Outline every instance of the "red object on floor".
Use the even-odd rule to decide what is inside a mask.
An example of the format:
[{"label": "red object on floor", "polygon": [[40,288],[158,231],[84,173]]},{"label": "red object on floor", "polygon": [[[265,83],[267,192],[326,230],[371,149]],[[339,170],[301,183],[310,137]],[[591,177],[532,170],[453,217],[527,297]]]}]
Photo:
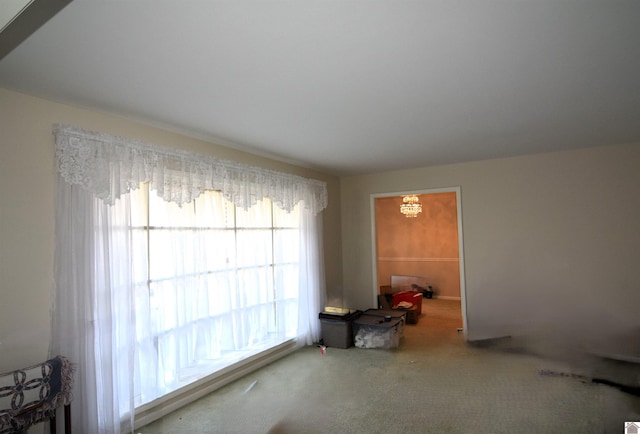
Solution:
[{"label": "red object on floor", "polygon": [[399,303],[403,301],[411,303],[417,308],[417,314],[420,315],[422,308],[422,300],[423,296],[422,292],[416,291],[401,291],[393,294],[393,305],[395,309]]}]

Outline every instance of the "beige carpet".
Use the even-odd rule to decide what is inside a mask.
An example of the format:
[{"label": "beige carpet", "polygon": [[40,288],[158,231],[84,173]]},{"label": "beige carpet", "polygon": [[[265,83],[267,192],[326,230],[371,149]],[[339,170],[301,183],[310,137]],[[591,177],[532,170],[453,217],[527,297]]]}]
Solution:
[{"label": "beige carpet", "polygon": [[461,327],[460,302],[425,298],[419,325],[406,325],[404,338],[397,350],[328,348],[325,356],[315,347],[304,348],[218,391],[139,430],[141,434],[240,433],[571,433],[623,433],[625,421],[640,420],[640,399],[608,386],[583,382],[576,378],[539,375],[540,368],[569,373],[573,368],[563,362],[547,360],[531,355],[474,347],[465,343],[457,328]]}]

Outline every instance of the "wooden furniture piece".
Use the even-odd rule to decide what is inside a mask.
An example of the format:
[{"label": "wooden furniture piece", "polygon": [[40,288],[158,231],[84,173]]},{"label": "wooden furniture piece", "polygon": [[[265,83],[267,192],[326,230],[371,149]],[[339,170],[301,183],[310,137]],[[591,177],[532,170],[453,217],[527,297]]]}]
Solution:
[{"label": "wooden furniture piece", "polygon": [[399,301],[403,301],[401,298],[397,303],[394,297],[395,294],[378,294],[378,309],[385,310],[389,310],[402,313],[407,324],[417,324],[422,310],[422,297],[419,298],[420,303],[418,305],[418,296],[412,295],[410,299],[413,306],[406,308],[399,308],[398,305]]},{"label": "wooden furniture piece", "polygon": [[73,367],[69,360],[61,356],[57,356],[42,363],[0,375],[0,434],[17,433],[26,433],[29,427],[40,422],[49,421],[51,434],[56,434],[56,410],[60,407],[64,407],[64,422],[66,434],[71,434],[71,424],[70,403],[72,399]]}]

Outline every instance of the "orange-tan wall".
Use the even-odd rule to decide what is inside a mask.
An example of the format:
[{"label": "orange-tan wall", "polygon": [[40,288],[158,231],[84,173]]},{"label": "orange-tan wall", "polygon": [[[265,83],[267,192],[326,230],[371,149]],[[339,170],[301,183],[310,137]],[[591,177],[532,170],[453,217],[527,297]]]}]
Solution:
[{"label": "orange-tan wall", "polygon": [[390,285],[390,275],[423,276],[433,287],[439,297],[460,298],[460,284],[457,223],[456,192],[439,193],[418,195],[423,211],[415,218],[407,218],[398,211],[402,202],[402,196],[380,197],[375,199],[376,243],[378,286]]}]

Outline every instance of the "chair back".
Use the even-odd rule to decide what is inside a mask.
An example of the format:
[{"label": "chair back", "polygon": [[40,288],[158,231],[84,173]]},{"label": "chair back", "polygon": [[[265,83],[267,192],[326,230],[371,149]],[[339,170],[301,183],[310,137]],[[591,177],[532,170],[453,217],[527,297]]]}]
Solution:
[{"label": "chair back", "polygon": [[[57,356],[42,363],[24,368],[0,375],[0,434],[25,432],[32,424],[47,420],[55,421],[56,409],[61,406],[65,406],[65,418],[69,417],[69,405],[72,399],[73,373],[74,369],[69,360],[62,356]],[[71,421],[65,421],[68,427]]]}]

